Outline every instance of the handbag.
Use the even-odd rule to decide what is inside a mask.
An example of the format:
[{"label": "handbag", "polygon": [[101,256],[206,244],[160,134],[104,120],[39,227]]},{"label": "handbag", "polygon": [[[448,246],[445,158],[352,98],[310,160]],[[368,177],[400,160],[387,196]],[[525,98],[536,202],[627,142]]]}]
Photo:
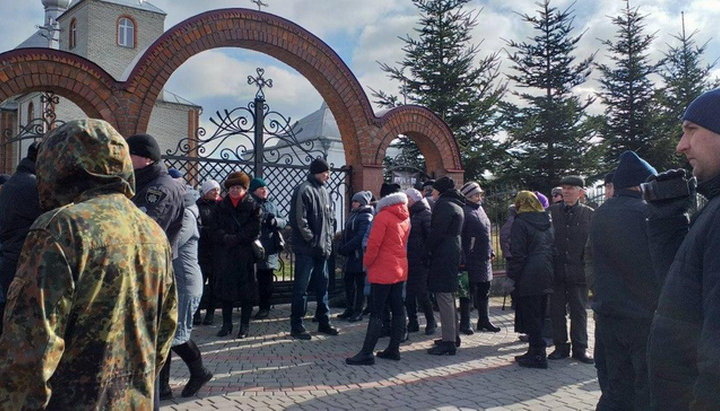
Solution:
[{"label": "handbag", "polygon": [[253,256],[256,262],[262,261],[265,259],[265,255],[266,255],[265,249],[259,239],[255,239],[251,244],[251,248]]},{"label": "handbag", "polygon": [[470,291],[469,276],[467,271],[461,271],[458,275],[458,294],[459,298],[470,298]]},{"label": "handbag", "polygon": [[274,250],[273,249],[274,253],[278,253],[284,250],[285,250],[286,245],[285,240],[281,232],[280,231],[276,231],[273,233],[272,242]]}]

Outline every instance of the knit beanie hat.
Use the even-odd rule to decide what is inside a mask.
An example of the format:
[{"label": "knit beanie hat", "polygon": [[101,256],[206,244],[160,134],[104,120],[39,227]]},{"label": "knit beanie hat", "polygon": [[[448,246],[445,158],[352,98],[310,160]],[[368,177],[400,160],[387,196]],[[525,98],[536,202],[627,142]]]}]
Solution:
[{"label": "knit beanie hat", "polygon": [[613,182],[615,189],[619,189],[637,186],[646,181],[647,178],[652,175],[657,175],[657,171],[646,161],[641,158],[633,151],[626,151],[620,155],[619,164],[614,174]]},{"label": "knit beanie hat", "polygon": [[263,187],[267,187],[266,183],[263,179],[255,177],[257,178],[253,178],[251,182],[250,181],[249,190],[247,191],[253,192],[257,189]]},{"label": "knit beanie hat", "polygon": [[311,174],[317,174],[322,173],[329,170],[329,166],[326,160],[322,158],[318,157],[312,161],[310,165],[310,169],[309,169]]},{"label": "knit beanie hat", "polygon": [[585,182],[583,178],[579,176],[573,175],[569,175],[571,176],[566,176],[561,179],[560,184],[561,186],[564,185],[574,186],[582,188],[586,187],[585,186]]},{"label": "knit beanie hat", "polygon": [[352,198],[351,202],[357,202],[364,206],[369,204],[372,197],[372,193],[368,191],[362,191],[355,193]]},{"label": "knit beanie hat", "polygon": [[421,192],[418,190],[414,188],[410,188],[405,191],[405,193],[409,199],[413,200],[415,202],[420,201],[424,198]]},{"label": "knit beanie hat", "polygon": [[544,209],[547,209],[549,206],[549,201],[547,197],[543,194],[537,191],[532,192],[535,194],[538,200]]},{"label": "knit beanie hat", "polygon": [[441,194],[447,191],[455,188],[455,182],[451,178],[447,176],[443,176],[434,183],[432,187],[436,190]]},{"label": "knit beanie hat", "polygon": [[238,185],[242,186],[247,190],[249,186],[250,180],[249,176],[243,172],[234,172],[229,174],[224,183],[225,188],[228,189],[233,186]]},{"label": "knit beanie hat", "polygon": [[136,155],[141,157],[148,158],[156,162],[161,160],[161,153],[157,141],[151,135],[145,134],[137,134],[128,138],[127,141],[131,155]]},{"label": "knit beanie hat", "polygon": [[483,193],[484,192],[480,186],[477,182],[472,181],[466,183],[462,186],[460,190],[463,195],[468,199],[479,193]]},{"label": "knit beanie hat", "polygon": [[615,172],[616,171],[612,171],[612,172],[607,173],[604,178],[604,184],[608,184],[613,183]]},{"label": "knit beanie hat", "polygon": [[396,193],[401,191],[401,188],[399,184],[395,183],[383,183],[380,190],[380,197],[384,197],[390,194]]},{"label": "knit beanie hat", "polygon": [[206,180],[208,181],[204,181],[201,185],[200,192],[203,196],[213,189],[220,189],[220,186],[218,182],[214,180]]},{"label": "knit beanie hat", "polygon": [[720,88],[707,92],[697,97],[687,108],[683,116],[683,121],[689,121],[720,135]]}]

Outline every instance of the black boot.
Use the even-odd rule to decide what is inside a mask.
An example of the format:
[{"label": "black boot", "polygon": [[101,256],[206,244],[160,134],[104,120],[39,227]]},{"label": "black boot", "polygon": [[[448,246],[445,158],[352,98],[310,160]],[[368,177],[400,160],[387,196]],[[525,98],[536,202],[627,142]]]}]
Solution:
[{"label": "black boot", "polygon": [[208,308],[207,310],[206,308],[206,313],[202,323],[204,325],[213,325],[214,321],[214,313],[215,309],[213,308]]},{"label": "black boot", "polygon": [[429,299],[430,298],[425,298],[425,300],[421,302],[421,307],[423,311],[426,320],[425,335],[434,335],[437,329],[437,324],[434,317],[434,313],[433,309],[432,304]]},{"label": "black boot", "polygon": [[238,333],[237,338],[242,339],[242,338],[246,338],[249,334],[249,324],[240,324],[240,328]]},{"label": "black boot", "polygon": [[555,350],[546,358],[553,360],[557,360],[567,358],[570,356],[570,344],[566,343],[562,343],[558,344],[555,344]]},{"label": "black boot", "polygon": [[546,347],[530,347],[528,354],[528,356],[520,359],[518,359],[518,364],[523,367],[531,368],[548,369],[548,364],[546,354]]},{"label": "black boot", "polygon": [[444,341],[441,341],[440,343],[427,350],[427,353],[431,355],[456,355],[456,343]]},{"label": "black boot", "polygon": [[410,332],[418,332],[419,330],[419,325],[417,317],[410,317],[408,320],[407,331]]},{"label": "black boot", "polygon": [[364,341],[361,351],[356,355],[345,360],[346,364],[351,365],[373,365],[375,362],[373,351],[382,331],[382,320],[375,318],[371,318],[369,322]]},{"label": "black boot", "polygon": [[219,331],[218,330],[217,336],[220,337],[224,337],[232,333],[233,328],[232,323],[226,324],[228,323],[224,323]]},{"label": "black boot", "polygon": [[158,377],[159,391],[159,397],[160,401],[171,400],[173,397],[172,389],[169,385],[170,361],[171,362],[172,353],[168,353],[168,356],[160,372]]},{"label": "black boot", "polygon": [[202,317],[200,313],[200,309],[198,307],[198,309],[193,316],[193,319],[192,324],[195,325],[200,325],[202,322]]},{"label": "black boot", "polygon": [[192,340],[188,340],[187,342],[181,345],[173,347],[173,351],[179,355],[186,364],[190,372],[190,378],[188,382],[181,392],[181,397],[190,397],[195,395],[207,382],[211,380],[213,376],[211,372],[204,367],[199,349]]},{"label": "black boot", "polygon": [[489,318],[489,300],[486,295],[479,295],[479,292],[476,296],[476,305],[478,312],[477,331],[499,332],[501,329],[493,324],[492,323]]},{"label": "black boot", "polygon": [[399,346],[401,342],[407,340],[407,333],[405,327],[405,312],[399,315],[393,315],[392,320],[392,326],[390,342],[385,350],[377,352],[376,356],[380,358],[389,359],[399,361],[400,357]]},{"label": "black boot", "polygon": [[[461,345],[461,339],[459,335],[456,336],[455,345],[456,347],[460,347]],[[437,339],[435,340],[434,341],[434,345],[439,345],[443,343],[443,340],[441,339]]]},{"label": "black boot", "polygon": [[470,325],[470,302],[469,298],[465,298],[461,297],[460,300],[460,308],[459,306],[460,318],[459,331],[467,335],[473,335],[474,332]]},{"label": "black boot", "polygon": [[217,334],[218,337],[223,337],[229,335],[232,331],[233,328],[232,323],[232,318],[233,302],[223,301],[222,308],[222,312],[223,324],[220,330]]}]

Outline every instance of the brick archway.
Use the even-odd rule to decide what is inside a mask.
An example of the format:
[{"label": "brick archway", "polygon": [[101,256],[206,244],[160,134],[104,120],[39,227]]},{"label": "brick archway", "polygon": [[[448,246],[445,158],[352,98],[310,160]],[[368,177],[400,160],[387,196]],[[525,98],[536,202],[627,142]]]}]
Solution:
[{"label": "brick archway", "polygon": [[426,157],[428,171],[440,175],[448,174],[462,180],[462,168],[458,147],[448,127],[433,112],[418,106],[404,106],[376,116],[366,95],[354,75],[336,53],[320,39],[296,24],[275,15],[248,9],[237,8],[216,10],[200,14],[184,21],[167,31],[150,46],[139,59],[126,79],[116,80],[95,64],[74,54],[48,49],[22,49],[0,54],[0,101],[21,93],[39,90],[51,90],[73,101],[90,115],[105,119],[115,125],[122,134],[127,135],[146,131],[157,96],[175,70],[191,57],[206,50],[222,47],[238,47],[258,51],[273,57],[296,69],[317,89],[336,119],[344,146],[347,164],[353,167],[353,187],[377,190],[383,178],[382,161],[387,146],[399,134],[406,134],[415,140]]}]

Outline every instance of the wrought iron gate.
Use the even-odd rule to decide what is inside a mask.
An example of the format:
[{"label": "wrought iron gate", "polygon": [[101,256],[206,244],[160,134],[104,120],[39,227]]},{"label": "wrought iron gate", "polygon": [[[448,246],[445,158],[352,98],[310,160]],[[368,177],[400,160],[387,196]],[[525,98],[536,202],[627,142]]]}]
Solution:
[{"label": "wrought iron gate", "polygon": [[[231,172],[242,171],[254,177],[263,178],[268,185],[272,201],[277,205],[280,214],[285,216],[289,214],[292,193],[295,187],[307,179],[309,163],[317,157],[327,157],[318,140],[298,141],[296,134],[300,131],[295,124],[291,126],[291,119],[276,111],[271,110],[265,99],[263,88],[272,86],[272,79],[264,79],[264,69],[258,68],[256,77],[248,76],[248,84],[257,86],[258,90],[254,99],[245,106],[216,112],[210,120],[215,130],[208,136],[207,129],[199,128],[194,138],[186,138],[178,142],[176,149],[167,151],[163,158],[167,166],[183,170],[187,181],[194,185],[210,179],[222,182]],[[351,171],[350,167],[331,165],[330,179],[326,186],[330,195],[337,229],[341,228],[345,217],[345,204],[351,190],[350,183]],[[276,301],[285,299],[289,294],[293,276],[293,256],[290,243],[289,249],[281,254],[281,269],[276,272]],[[330,258],[331,289],[334,289],[334,281],[337,274],[335,269],[334,258]]]}]

